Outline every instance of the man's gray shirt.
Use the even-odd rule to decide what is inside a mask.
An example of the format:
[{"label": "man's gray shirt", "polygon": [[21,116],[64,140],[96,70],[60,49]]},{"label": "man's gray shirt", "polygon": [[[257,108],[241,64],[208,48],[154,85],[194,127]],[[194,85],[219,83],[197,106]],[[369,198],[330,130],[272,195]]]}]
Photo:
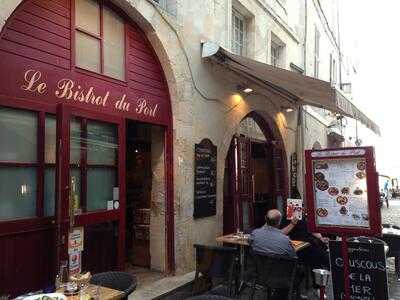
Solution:
[{"label": "man's gray shirt", "polygon": [[271,254],[275,254],[282,255],[290,257],[296,257],[295,251],[289,237],[284,234],[277,228],[265,225],[263,227],[256,229],[251,233],[250,238],[251,246],[254,251]]}]

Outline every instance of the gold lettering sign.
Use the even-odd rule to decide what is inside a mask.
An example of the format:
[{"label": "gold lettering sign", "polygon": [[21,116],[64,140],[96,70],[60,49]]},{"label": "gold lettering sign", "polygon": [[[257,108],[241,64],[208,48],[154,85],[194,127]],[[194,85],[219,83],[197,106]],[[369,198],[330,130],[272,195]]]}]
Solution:
[{"label": "gold lettering sign", "polygon": [[[54,96],[59,99],[84,103],[90,105],[105,107],[109,106],[109,97],[111,99],[110,90],[103,94],[98,94],[93,86],[86,88],[82,87],[80,84],[69,78],[63,78],[58,81],[54,92]],[[19,87],[24,91],[41,95],[48,93],[48,85],[42,78],[42,73],[39,71],[30,69],[25,72],[23,78],[25,83]],[[158,104],[151,106],[145,98],[137,98],[135,105],[136,105],[135,112],[138,114],[150,117],[155,118],[158,113]],[[130,112],[131,104],[127,98],[126,94],[121,95],[121,96],[114,98],[115,100],[113,107],[118,111],[125,111]]]}]

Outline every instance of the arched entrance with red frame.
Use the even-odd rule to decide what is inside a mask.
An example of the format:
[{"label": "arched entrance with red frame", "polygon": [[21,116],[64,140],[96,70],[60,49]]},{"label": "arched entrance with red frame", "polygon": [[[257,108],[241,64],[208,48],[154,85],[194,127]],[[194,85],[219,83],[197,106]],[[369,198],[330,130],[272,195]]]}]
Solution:
[{"label": "arched entrance with red frame", "polygon": [[243,231],[248,231],[254,228],[261,226],[265,223],[265,214],[269,209],[276,208],[283,210],[285,201],[288,195],[288,184],[287,161],[283,140],[273,119],[266,115],[256,112],[250,112],[242,121],[249,120],[253,127],[257,127],[258,133],[254,134],[244,132],[240,132],[234,135],[226,158],[224,180],[223,226],[224,234],[232,233],[239,229]]},{"label": "arched entrance with red frame", "polygon": [[[161,65],[150,43],[143,32],[124,12],[107,1],[98,0],[100,30],[98,36],[76,25],[75,0],[24,0],[7,21],[0,34],[0,135],[2,142],[0,150],[0,247],[2,254],[0,258],[0,294],[18,295],[24,292],[46,288],[54,283],[55,274],[61,261],[68,260],[68,233],[75,227],[84,227],[84,250],[82,254],[83,269],[97,272],[125,268],[127,175],[127,135],[129,124],[162,128],[161,140],[164,146],[165,206],[165,253],[166,271],[174,271],[173,165],[172,160],[172,113],[169,92]],[[105,41],[105,14],[118,16],[123,22],[123,74],[120,79],[104,73],[106,48]],[[86,34],[91,43],[99,44],[99,71],[91,71],[77,64],[77,38],[78,34]],[[147,220],[148,214],[144,213],[141,220]],[[146,239],[145,225],[141,235]],[[112,189],[105,189],[112,181]]]}]

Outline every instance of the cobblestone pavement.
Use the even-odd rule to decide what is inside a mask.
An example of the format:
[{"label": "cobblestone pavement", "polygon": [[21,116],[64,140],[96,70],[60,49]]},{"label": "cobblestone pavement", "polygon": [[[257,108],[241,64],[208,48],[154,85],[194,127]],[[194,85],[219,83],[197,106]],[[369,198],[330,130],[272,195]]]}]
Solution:
[{"label": "cobblestone pavement", "polygon": [[387,223],[396,225],[400,226],[400,198],[394,198],[389,201],[389,208],[386,207],[385,203],[384,206],[381,210],[382,216],[382,223]]}]

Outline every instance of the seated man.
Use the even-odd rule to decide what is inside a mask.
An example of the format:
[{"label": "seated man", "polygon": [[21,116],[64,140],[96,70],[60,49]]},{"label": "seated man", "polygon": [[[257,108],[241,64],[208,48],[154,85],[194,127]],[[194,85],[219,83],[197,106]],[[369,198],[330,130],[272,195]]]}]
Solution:
[{"label": "seated man", "polygon": [[283,233],[279,228],[282,216],[279,210],[274,209],[267,211],[266,219],[266,223],[263,227],[256,229],[251,233],[250,238],[251,246],[253,250],[259,252],[263,252],[271,254],[286,255],[290,257],[296,257],[296,254],[292,244],[288,236]]},{"label": "seated man", "polygon": [[[274,209],[267,211],[266,219],[266,223],[263,227],[256,229],[251,233],[250,237],[250,241],[252,250],[263,253],[270,254],[274,254],[286,256],[293,258],[296,258],[296,253],[294,248],[288,236],[283,233],[279,228],[282,216],[279,210]],[[272,299],[282,300],[283,299],[287,299],[288,293],[288,289],[281,289],[279,290],[274,290],[272,295]]]}]

